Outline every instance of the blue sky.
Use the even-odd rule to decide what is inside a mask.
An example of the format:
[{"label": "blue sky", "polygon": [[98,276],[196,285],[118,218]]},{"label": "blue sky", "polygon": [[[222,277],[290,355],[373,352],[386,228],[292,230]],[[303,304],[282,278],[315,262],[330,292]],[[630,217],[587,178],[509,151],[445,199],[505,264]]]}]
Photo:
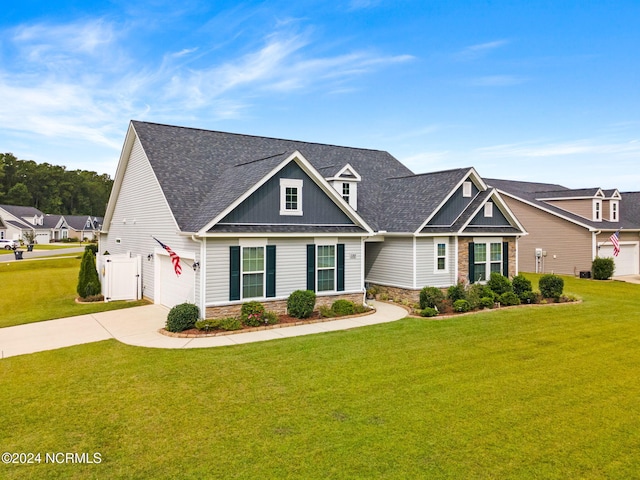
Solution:
[{"label": "blue sky", "polygon": [[418,173],[473,165],[482,176],[565,184],[570,187],[596,187],[640,190],[640,3],[636,0],[600,1],[416,1],[354,0],[342,2],[298,1],[237,2],[184,0],[120,1],[40,1],[4,2],[0,25],[0,152],[12,152],[19,158],[114,174],[128,124],[133,119],[240,133],[386,150]]}]

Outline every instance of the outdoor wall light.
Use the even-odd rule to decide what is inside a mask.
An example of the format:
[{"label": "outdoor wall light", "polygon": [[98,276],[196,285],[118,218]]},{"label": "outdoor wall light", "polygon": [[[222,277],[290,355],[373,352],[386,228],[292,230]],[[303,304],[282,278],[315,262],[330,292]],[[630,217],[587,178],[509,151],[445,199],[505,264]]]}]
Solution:
[{"label": "outdoor wall light", "polygon": [[192,267],[194,271],[194,273],[198,269],[200,265],[199,262],[194,262],[192,266]]},{"label": "outdoor wall light", "polygon": [[151,261],[152,257],[153,259],[153,254],[148,254],[147,256],[147,260],[150,261]]}]

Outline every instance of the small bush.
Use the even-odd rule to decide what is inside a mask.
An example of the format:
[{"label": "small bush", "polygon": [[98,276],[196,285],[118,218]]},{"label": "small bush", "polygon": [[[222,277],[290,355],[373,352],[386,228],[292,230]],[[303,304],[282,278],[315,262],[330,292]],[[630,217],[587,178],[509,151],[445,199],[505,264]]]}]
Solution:
[{"label": "small bush", "polygon": [[331,309],[336,316],[342,316],[351,315],[355,313],[355,304],[352,302],[344,299],[340,299],[335,301],[332,305]]},{"label": "small bush", "polygon": [[311,316],[315,307],[316,297],[315,292],[308,290],[297,290],[290,295],[287,301],[287,310],[290,315],[296,318],[307,318]]},{"label": "small bush", "polygon": [[440,311],[445,297],[442,291],[435,287],[424,287],[420,292],[419,299],[420,307],[421,311],[428,307],[435,308]]},{"label": "small bush", "polygon": [[489,280],[486,285],[497,295],[500,295],[506,292],[512,292],[513,288],[510,280],[506,277],[501,274],[496,272],[492,272]]},{"label": "small bush", "polygon": [[596,257],[592,263],[592,270],[593,278],[597,280],[606,280],[613,276],[615,269],[615,264],[613,258],[604,258]]},{"label": "small bush", "polygon": [[512,285],[514,293],[522,299],[521,294],[525,292],[532,292],[532,286],[531,282],[527,278],[522,275],[516,275],[512,280]]},{"label": "small bush", "polygon": [[465,285],[461,281],[456,284],[449,287],[447,291],[447,296],[446,298],[450,301],[455,304],[456,300],[467,300],[467,293],[465,290]]},{"label": "small bush", "polygon": [[204,320],[199,320],[195,322],[195,326],[198,330],[211,331],[219,330],[220,328],[221,319],[202,319]]},{"label": "small bush", "polygon": [[433,317],[438,315],[438,311],[434,308],[430,307],[426,307],[420,311],[420,315],[423,317]]},{"label": "small bush", "polygon": [[76,290],[80,298],[85,298],[95,296],[101,294],[101,289],[99,275],[96,269],[95,256],[92,250],[85,250],[82,259],[79,273],[77,286]]},{"label": "small bush", "polygon": [[224,318],[220,320],[220,329],[226,331],[232,331],[239,330],[243,327],[241,322],[238,318],[234,317],[227,317],[229,318]]},{"label": "small bush", "polygon": [[471,308],[471,307],[468,301],[464,299],[458,299],[460,300],[456,300],[453,304],[453,307],[456,312],[468,312]]},{"label": "small bush", "polygon": [[545,274],[540,277],[539,284],[540,292],[544,298],[553,298],[557,301],[563,293],[564,283],[563,279],[557,275],[551,274]]},{"label": "small bush", "polygon": [[244,303],[241,308],[241,321],[245,326],[255,327],[263,325],[264,323],[265,308],[260,302],[254,301],[249,301],[251,302]]},{"label": "small bush", "polygon": [[336,316],[331,307],[324,305],[322,305],[317,308],[321,317],[326,318],[332,318]]},{"label": "small bush", "polygon": [[537,294],[531,291],[524,291],[517,296],[520,298],[521,303],[526,304],[532,304],[539,303],[539,299]]},{"label": "small bush", "polygon": [[168,315],[165,327],[167,331],[174,332],[180,332],[189,329],[194,328],[195,324],[199,317],[199,308],[194,304],[188,303],[184,303],[175,306],[171,309]]},{"label": "small bush", "polygon": [[495,295],[487,286],[479,283],[473,283],[468,289],[466,293],[467,295],[467,300],[470,304],[472,309],[480,308],[480,303],[481,299],[487,297],[493,300]]},{"label": "small bush", "polygon": [[520,298],[513,292],[507,291],[509,292],[505,292],[498,297],[498,300],[501,305],[506,306],[520,305]]},{"label": "small bush", "polygon": [[493,296],[489,297],[482,297],[479,301],[479,308],[493,308],[495,302]]}]

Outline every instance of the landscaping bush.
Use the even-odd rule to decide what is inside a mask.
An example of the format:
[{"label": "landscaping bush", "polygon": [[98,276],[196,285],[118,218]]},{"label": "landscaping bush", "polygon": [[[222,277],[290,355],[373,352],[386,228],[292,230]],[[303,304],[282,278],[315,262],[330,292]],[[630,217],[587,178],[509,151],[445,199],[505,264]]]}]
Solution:
[{"label": "landscaping bush", "polygon": [[521,302],[519,297],[513,292],[509,291],[502,293],[498,298],[498,300],[501,305],[506,306],[520,305]]},{"label": "landscaping bush", "polygon": [[469,288],[466,293],[467,297],[467,301],[469,301],[472,309],[481,308],[481,299],[487,297],[493,302],[495,295],[487,286],[479,283],[473,283]]},{"label": "landscaping bush", "polygon": [[497,272],[492,272],[488,281],[487,285],[496,295],[500,295],[506,292],[512,292],[513,290],[512,283],[508,278]]},{"label": "landscaping bush", "polygon": [[539,284],[540,292],[544,298],[553,298],[557,301],[563,293],[564,283],[563,279],[557,275],[551,274],[545,274],[540,277]]},{"label": "landscaping bush", "polygon": [[420,313],[421,317],[433,317],[438,315],[438,311],[434,308],[430,307],[425,307],[427,308],[422,309]]},{"label": "landscaping bush", "polygon": [[537,294],[532,291],[524,291],[517,296],[520,298],[521,303],[526,304],[532,304],[539,303],[539,294]]},{"label": "landscaping bush", "polygon": [[278,323],[279,321],[278,315],[274,312],[268,311],[264,313],[263,317],[263,321],[265,325],[273,325]]},{"label": "landscaping bush", "polygon": [[449,287],[447,291],[447,299],[455,304],[456,300],[467,300],[467,293],[465,290],[465,285],[461,282],[457,282],[456,284]]},{"label": "landscaping bush", "polygon": [[309,290],[297,290],[290,295],[287,301],[287,310],[290,315],[296,318],[308,318],[313,312],[316,300],[316,296],[314,292]]},{"label": "landscaping bush", "polygon": [[219,330],[220,328],[221,319],[202,319],[204,320],[199,320],[195,322],[195,327],[199,330],[210,331]]},{"label": "landscaping bush", "polygon": [[170,311],[167,318],[165,329],[171,332],[180,332],[189,329],[194,328],[195,324],[199,317],[199,309],[195,304],[187,303],[183,303],[173,307]]},{"label": "landscaping bush", "polygon": [[532,292],[532,286],[531,282],[524,276],[519,274],[512,278],[512,282],[513,292],[517,295],[522,299],[521,295],[525,292]]},{"label": "landscaping bush", "polygon": [[263,325],[264,323],[265,308],[260,302],[254,301],[249,302],[245,303],[241,306],[241,321],[245,326],[255,327]]},{"label": "landscaping bush", "polygon": [[494,298],[493,296],[489,297],[483,297],[479,300],[479,304],[478,307],[482,309],[483,308],[493,308],[495,303]]},{"label": "landscaping bush", "polygon": [[468,312],[471,308],[471,307],[468,301],[464,299],[460,299],[455,301],[454,300],[453,307],[456,312]]},{"label": "landscaping bush", "polygon": [[96,269],[95,257],[92,250],[85,250],[82,258],[76,291],[81,298],[85,298],[95,296],[101,293],[100,281],[98,273]]},{"label": "landscaping bush", "polygon": [[355,304],[352,302],[344,299],[340,299],[335,301],[332,305],[331,309],[336,316],[342,316],[351,315],[355,313]]},{"label": "landscaping bush", "polygon": [[615,270],[615,266],[613,258],[604,258],[596,257],[592,263],[592,274],[594,279],[599,280],[606,280],[610,278],[613,274]]},{"label": "landscaping bush", "polygon": [[442,291],[435,287],[424,287],[420,292],[419,299],[420,309],[423,310],[428,307],[432,308],[436,308],[437,310],[441,310],[445,297]]},{"label": "landscaping bush", "polygon": [[98,245],[96,244],[90,244],[85,246],[85,251],[87,250],[91,250],[94,255],[95,256],[98,252]]}]

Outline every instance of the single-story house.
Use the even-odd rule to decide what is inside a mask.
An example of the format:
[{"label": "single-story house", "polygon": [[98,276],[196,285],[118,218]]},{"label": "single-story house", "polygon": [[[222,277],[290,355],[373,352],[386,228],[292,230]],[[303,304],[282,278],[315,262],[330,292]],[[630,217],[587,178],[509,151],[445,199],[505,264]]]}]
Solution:
[{"label": "single-story house", "polygon": [[24,240],[27,233],[33,234],[36,243],[49,243],[50,239],[50,227],[44,224],[45,214],[35,207],[6,205],[0,205],[0,218],[2,219],[6,229],[4,233],[5,238],[16,240]]},{"label": "single-story house", "polygon": [[[570,189],[561,185],[496,179],[486,179],[487,183],[497,189],[529,234],[520,241],[518,263],[521,271],[587,276],[591,269],[592,261],[597,257],[610,257],[614,259],[616,275],[638,274],[640,270],[640,259],[639,250],[640,216],[637,193],[622,194],[616,189],[607,190],[600,188]],[[620,251],[617,257],[613,255],[613,245],[610,238],[617,231],[619,236]]]},{"label": "single-story house", "polygon": [[[424,285],[447,287],[462,278],[481,282],[493,271],[511,275],[517,274],[518,237],[527,234],[498,191],[489,187],[472,167],[417,176],[388,152],[235,134],[134,121],[130,122],[100,236],[99,265],[107,298],[119,298],[113,293],[133,277],[140,280],[136,287],[143,296],[170,307],[186,301],[196,303],[207,317],[233,314],[245,300],[260,300],[271,310],[284,311],[287,297],[297,288],[316,291],[319,305],[342,297],[362,302],[366,284],[374,284],[415,296]],[[128,259],[140,269],[124,267],[126,280],[108,276],[111,267]]]}]

